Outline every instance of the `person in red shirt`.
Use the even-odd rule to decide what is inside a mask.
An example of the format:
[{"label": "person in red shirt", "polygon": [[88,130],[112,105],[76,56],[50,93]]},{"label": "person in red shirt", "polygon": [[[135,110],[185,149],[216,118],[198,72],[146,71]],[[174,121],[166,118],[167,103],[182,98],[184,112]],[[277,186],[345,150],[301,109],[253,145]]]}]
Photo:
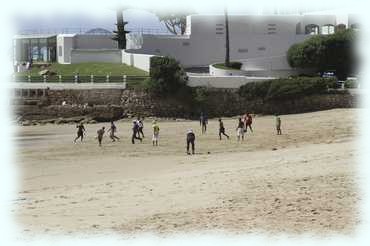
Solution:
[{"label": "person in red shirt", "polygon": [[252,125],[252,118],[251,114],[247,113],[245,119],[245,130],[247,133],[248,126],[250,130],[252,132],[253,132]]}]

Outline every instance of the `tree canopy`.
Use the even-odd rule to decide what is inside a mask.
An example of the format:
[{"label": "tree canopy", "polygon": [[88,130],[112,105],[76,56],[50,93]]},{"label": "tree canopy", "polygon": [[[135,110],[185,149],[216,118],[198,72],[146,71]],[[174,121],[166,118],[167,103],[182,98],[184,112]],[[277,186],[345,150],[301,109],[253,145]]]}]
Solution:
[{"label": "tree canopy", "polygon": [[194,11],[183,11],[181,12],[175,12],[171,13],[165,12],[156,12],[156,14],[158,18],[166,27],[169,32],[176,35],[184,35],[184,34],[186,30],[186,16],[187,16],[194,13]]},{"label": "tree canopy", "polygon": [[310,38],[301,43],[291,46],[287,53],[288,62],[292,68],[307,68],[314,69],[318,72],[335,71],[337,78],[344,81],[351,73],[355,72],[357,61],[354,48],[355,46],[356,31],[350,29],[337,31],[336,33],[328,35],[317,35]]}]

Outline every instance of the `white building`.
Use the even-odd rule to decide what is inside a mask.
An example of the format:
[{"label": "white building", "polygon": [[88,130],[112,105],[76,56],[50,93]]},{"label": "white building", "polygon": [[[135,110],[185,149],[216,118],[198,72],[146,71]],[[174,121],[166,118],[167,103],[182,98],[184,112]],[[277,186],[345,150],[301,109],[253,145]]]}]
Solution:
[{"label": "white building", "polygon": [[[175,57],[185,67],[201,67],[208,66],[213,63],[223,62],[225,54],[225,21],[223,15],[192,15],[187,17],[187,27],[185,35],[180,36],[170,35],[128,34],[128,49],[123,52],[117,49],[117,43],[111,39],[111,34],[71,34],[19,36],[15,38],[16,42],[15,56],[17,61],[26,61],[31,60],[45,62],[56,62],[64,64],[87,62],[99,62],[126,63],[145,70],[149,70],[150,57],[154,55]],[[271,76],[271,73],[266,73],[262,71],[285,71],[291,69],[286,60],[286,53],[290,46],[303,40],[312,35],[335,33],[336,28],[347,28],[351,27],[358,28],[358,24],[353,15],[347,15],[347,18],[339,18],[335,14],[317,15],[308,14],[304,15],[229,15],[230,58],[234,61],[241,61],[243,65],[242,69],[254,75],[260,75]]]}]

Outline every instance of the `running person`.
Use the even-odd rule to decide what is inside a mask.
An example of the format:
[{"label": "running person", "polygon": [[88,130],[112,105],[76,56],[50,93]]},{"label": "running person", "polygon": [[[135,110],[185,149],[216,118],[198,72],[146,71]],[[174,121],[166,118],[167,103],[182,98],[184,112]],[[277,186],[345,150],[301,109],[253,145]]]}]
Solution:
[{"label": "running person", "polygon": [[229,137],[225,132],[225,130],[223,122],[221,118],[219,120],[219,138],[221,141],[221,134],[222,134],[227,137],[228,140],[229,138]]},{"label": "running person", "polygon": [[240,136],[242,141],[244,140],[244,124],[241,118],[238,119],[238,124],[236,129],[237,133],[237,140],[240,141]]},{"label": "running person", "polygon": [[74,143],[76,143],[76,142],[80,137],[81,139],[81,143],[83,140],[85,131],[86,131],[84,126],[83,123],[81,123],[75,127],[78,129],[77,132],[77,137],[74,139]]},{"label": "running person", "polygon": [[138,134],[139,138],[141,133],[142,137],[143,138],[144,138],[143,127],[144,127],[142,119],[141,121],[139,117],[137,120],[138,126]]},{"label": "running person", "polygon": [[112,142],[114,142],[117,140],[115,139],[120,140],[120,138],[116,136],[115,135],[116,130],[117,132],[117,127],[115,125],[113,121],[111,121],[111,126],[109,130],[107,131],[110,132],[110,137],[112,140]]},{"label": "running person", "polygon": [[192,152],[193,156],[195,153],[195,135],[192,129],[189,129],[186,136],[187,148],[187,154],[190,155],[190,151],[189,150],[191,144]]},{"label": "running person", "polygon": [[102,144],[102,140],[105,132],[105,127],[103,127],[97,131],[97,137],[99,145],[99,146],[103,146],[100,144]]},{"label": "running person", "polygon": [[276,114],[275,117],[276,115],[276,127],[277,135],[281,135],[282,134],[281,129],[281,121],[280,116]]},{"label": "running person", "polygon": [[159,134],[159,130],[160,130],[156,120],[154,120],[153,123],[152,128],[153,126],[153,136],[152,140],[153,146],[158,146]]},{"label": "running person", "polygon": [[133,122],[132,135],[132,144],[135,144],[135,141],[133,140],[137,139],[141,141],[142,141],[142,139],[139,135],[138,137],[139,131],[139,126],[138,121],[134,120]]}]

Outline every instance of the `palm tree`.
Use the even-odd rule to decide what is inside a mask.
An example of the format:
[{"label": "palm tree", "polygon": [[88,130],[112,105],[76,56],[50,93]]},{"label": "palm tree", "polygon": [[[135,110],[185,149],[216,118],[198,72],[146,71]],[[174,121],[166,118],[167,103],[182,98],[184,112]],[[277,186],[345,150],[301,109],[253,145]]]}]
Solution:
[{"label": "palm tree", "polygon": [[227,7],[224,8],[225,24],[225,31],[226,41],[226,45],[225,64],[223,64],[227,67],[231,66],[230,65],[230,59],[229,48],[230,50],[229,43],[229,29],[228,14]]}]

